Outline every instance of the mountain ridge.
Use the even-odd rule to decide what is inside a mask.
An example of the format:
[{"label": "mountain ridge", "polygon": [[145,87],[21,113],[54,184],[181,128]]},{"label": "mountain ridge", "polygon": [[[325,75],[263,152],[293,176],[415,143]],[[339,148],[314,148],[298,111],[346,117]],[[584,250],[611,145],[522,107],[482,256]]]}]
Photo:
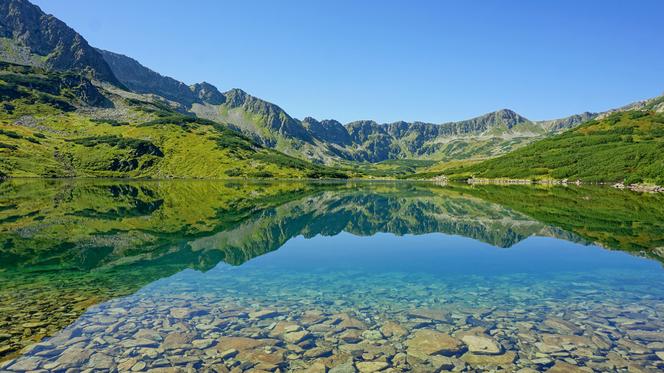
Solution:
[{"label": "mountain ridge", "polygon": [[189,85],[150,69],[131,57],[91,47],[82,36],[52,15],[47,15],[38,7],[25,0],[0,0],[0,47],[0,60],[55,70],[74,70],[92,79],[107,82],[119,88],[114,94],[128,96],[138,94],[136,98],[153,100],[156,106],[163,105],[182,114],[216,122],[238,132],[258,144],[297,158],[328,165],[344,165],[350,162],[376,163],[404,160],[427,161],[476,161],[500,156],[537,141],[577,127],[582,123],[608,115],[612,112],[643,106],[642,101],[602,113],[585,112],[558,119],[533,121],[509,109],[500,109],[465,120],[439,123],[397,121],[389,123],[380,123],[370,120],[353,121],[345,124],[333,119],[318,120],[309,116],[301,120],[293,117],[278,105],[251,95],[237,88],[222,92],[210,83],[202,82]]},{"label": "mountain ridge", "polygon": [[0,0],[0,36],[3,40],[3,45],[0,49],[0,56],[3,61],[22,64],[26,62],[40,65],[47,68],[61,71],[71,69],[85,71],[95,78],[118,86],[122,86],[103,57],[79,34],[65,23],[54,16],[46,14],[37,6],[25,0]]}]

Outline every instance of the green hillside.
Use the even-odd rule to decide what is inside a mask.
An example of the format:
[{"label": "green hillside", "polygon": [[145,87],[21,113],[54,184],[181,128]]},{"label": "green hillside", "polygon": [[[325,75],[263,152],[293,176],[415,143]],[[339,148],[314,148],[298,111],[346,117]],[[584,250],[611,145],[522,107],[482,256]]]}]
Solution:
[{"label": "green hillside", "polygon": [[601,119],[593,119],[576,128],[554,137],[539,141],[500,157],[475,164],[446,169],[445,174],[452,179],[481,178],[496,179],[500,178],[541,180],[552,179],[580,180],[586,182],[600,182],[653,183],[664,186],[664,114],[660,110],[664,97],[649,101],[648,105],[640,110],[632,110],[613,113]]},{"label": "green hillside", "polygon": [[219,178],[238,177],[319,178],[346,177],[341,172],[289,156],[261,145],[219,123],[180,113],[167,102],[106,85],[96,85],[82,75],[70,72],[58,72],[7,63],[0,63],[0,166],[0,173],[13,177],[129,177],[152,178]]}]

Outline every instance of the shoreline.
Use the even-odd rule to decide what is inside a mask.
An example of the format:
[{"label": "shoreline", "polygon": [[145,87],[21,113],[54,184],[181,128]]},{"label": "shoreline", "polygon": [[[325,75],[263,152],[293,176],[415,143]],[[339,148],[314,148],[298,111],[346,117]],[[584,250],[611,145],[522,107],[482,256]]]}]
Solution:
[{"label": "shoreline", "polygon": [[516,179],[500,178],[496,179],[482,178],[470,178],[465,180],[465,182],[472,185],[476,184],[480,185],[484,184],[489,185],[559,185],[565,186],[572,185],[580,186],[581,185],[587,185],[610,186],[617,189],[624,190],[626,189],[637,192],[658,193],[664,193],[664,187],[662,186],[650,184],[632,184],[626,185],[620,182],[584,182],[580,180],[570,181],[566,179],[562,180],[550,179],[541,180],[521,179]]},{"label": "shoreline", "polygon": [[96,177],[57,177],[21,176],[17,177],[5,176],[0,179],[0,183],[9,180],[95,180],[145,182],[180,181],[236,182],[301,182],[324,183],[371,182],[384,182],[429,183],[444,185],[451,183],[457,183],[473,185],[549,185],[568,186],[572,185],[579,186],[583,185],[610,186],[617,189],[645,193],[664,193],[664,186],[649,184],[626,184],[618,182],[584,182],[580,180],[575,181],[550,179],[536,180],[529,179],[489,178],[470,178],[463,180],[449,180],[445,175],[427,179],[387,178],[331,178],[321,179],[299,178],[188,178],[152,178]]}]

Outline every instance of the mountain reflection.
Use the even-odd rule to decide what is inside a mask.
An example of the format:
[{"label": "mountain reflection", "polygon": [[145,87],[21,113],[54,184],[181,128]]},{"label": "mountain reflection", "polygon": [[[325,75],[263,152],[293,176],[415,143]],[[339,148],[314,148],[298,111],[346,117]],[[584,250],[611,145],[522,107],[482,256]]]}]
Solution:
[{"label": "mountain reflection", "polygon": [[354,183],[159,181],[142,182],[77,180],[11,180],[0,184],[0,318],[0,354],[7,358],[27,344],[52,334],[73,321],[89,306],[113,297],[130,294],[149,283],[189,268],[205,271],[222,262],[237,266],[253,258],[278,249],[288,240],[297,236],[335,235],[343,231],[363,236],[384,232],[397,235],[439,233],[469,237],[502,248],[507,248],[533,235],[553,237],[570,241],[595,244],[661,260],[664,255],[664,196],[643,195],[606,188],[579,187],[569,188],[558,187],[442,186],[425,183]]}]

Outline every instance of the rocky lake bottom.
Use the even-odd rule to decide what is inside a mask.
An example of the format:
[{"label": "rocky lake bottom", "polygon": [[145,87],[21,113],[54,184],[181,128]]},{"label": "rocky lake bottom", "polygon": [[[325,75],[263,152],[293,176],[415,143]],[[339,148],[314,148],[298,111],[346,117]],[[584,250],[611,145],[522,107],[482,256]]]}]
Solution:
[{"label": "rocky lake bottom", "polygon": [[[0,197],[0,228],[0,372],[443,372],[658,372],[664,370],[664,272],[661,257],[664,238],[659,199],[601,189],[489,189],[485,186],[457,189],[409,184],[325,185],[257,185],[178,183],[121,185],[91,183],[39,185],[0,184]],[[576,208],[579,201],[596,204],[594,212]],[[556,202],[543,207],[555,192]]]},{"label": "rocky lake bottom", "polygon": [[[552,239],[532,239],[511,253],[496,251],[467,239],[437,235],[426,237],[380,235],[374,239],[342,235],[333,238],[295,239],[280,250],[237,267],[222,264],[205,273],[187,270],[155,282],[129,296],[117,298],[92,307],[72,324],[45,341],[27,347],[19,358],[3,363],[2,368],[8,371],[143,371],[159,372],[198,371],[224,372],[296,371],[311,372],[480,371],[557,372],[658,371],[664,368],[664,287],[658,286],[664,277],[657,265],[619,253],[562,243]],[[581,251],[581,264],[566,259],[574,250]],[[488,255],[487,261],[475,261],[478,255]],[[445,248],[453,243],[464,250]],[[617,265],[626,259],[631,265]],[[478,267],[462,267],[474,262]],[[536,257],[540,262],[527,264]]]}]

